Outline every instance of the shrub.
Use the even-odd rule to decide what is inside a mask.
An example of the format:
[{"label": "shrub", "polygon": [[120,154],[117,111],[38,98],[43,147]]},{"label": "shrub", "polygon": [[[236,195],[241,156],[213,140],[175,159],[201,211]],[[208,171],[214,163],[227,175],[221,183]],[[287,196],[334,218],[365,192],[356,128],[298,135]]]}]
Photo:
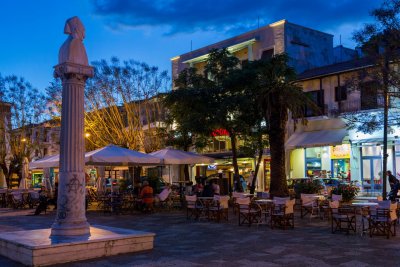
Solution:
[{"label": "shrub", "polygon": [[295,184],[294,186],[294,190],[296,194],[297,197],[299,197],[301,193],[308,194],[315,194],[321,192],[319,191],[323,189],[323,187],[321,184],[311,181],[306,181],[304,182]]},{"label": "shrub", "polygon": [[344,202],[348,202],[354,199],[356,195],[357,195],[359,191],[359,187],[355,186],[357,185],[345,184],[340,184],[340,185],[332,190],[332,194],[341,195],[342,195],[342,199]]}]

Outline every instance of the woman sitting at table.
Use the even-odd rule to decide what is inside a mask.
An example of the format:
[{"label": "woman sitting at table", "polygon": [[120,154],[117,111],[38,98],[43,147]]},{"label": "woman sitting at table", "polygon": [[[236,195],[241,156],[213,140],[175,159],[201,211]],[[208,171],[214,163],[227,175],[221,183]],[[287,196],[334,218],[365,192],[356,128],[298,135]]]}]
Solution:
[{"label": "woman sitting at table", "polygon": [[207,185],[204,188],[202,193],[202,197],[213,197],[214,195],[214,191],[212,181],[209,181]]}]

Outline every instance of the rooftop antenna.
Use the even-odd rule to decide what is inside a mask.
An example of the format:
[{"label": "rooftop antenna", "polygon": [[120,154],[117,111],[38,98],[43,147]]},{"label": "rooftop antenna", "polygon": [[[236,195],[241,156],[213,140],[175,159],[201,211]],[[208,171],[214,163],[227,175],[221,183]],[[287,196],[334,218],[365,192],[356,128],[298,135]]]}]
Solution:
[{"label": "rooftop antenna", "polygon": [[190,42],[190,50],[192,53],[192,39]]},{"label": "rooftop antenna", "polygon": [[342,44],[341,37],[341,33],[339,36],[339,41],[341,47]]}]

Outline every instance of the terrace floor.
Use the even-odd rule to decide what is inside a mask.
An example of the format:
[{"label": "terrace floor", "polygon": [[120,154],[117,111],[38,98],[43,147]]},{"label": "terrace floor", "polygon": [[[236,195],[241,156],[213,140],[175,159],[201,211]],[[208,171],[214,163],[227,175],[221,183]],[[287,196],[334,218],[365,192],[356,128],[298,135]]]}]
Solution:
[{"label": "terrace floor", "polygon": [[[389,240],[384,237],[378,236],[371,237],[358,234],[331,234],[329,221],[316,218],[302,218],[296,213],[295,228],[286,230],[272,229],[264,225],[238,226],[237,217],[230,212],[230,222],[187,221],[185,212],[179,210],[149,214],[117,215],[103,214],[102,212],[89,210],[87,216],[89,223],[124,228],[147,231],[156,233],[154,249],[150,252],[127,254],[79,262],[65,264],[60,266],[189,266],[317,266],[399,266],[400,236],[393,237]],[[34,210],[22,210],[0,209],[0,232],[47,228],[53,223],[55,216],[55,211],[39,216],[26,216]],[[0,256],[0,266],[22,266],[17,263]]]}]

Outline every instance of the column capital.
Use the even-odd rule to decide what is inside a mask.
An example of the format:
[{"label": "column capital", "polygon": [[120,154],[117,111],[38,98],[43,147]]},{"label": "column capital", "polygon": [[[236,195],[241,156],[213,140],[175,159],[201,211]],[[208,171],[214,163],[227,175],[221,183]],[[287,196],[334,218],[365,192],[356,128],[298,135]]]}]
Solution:
[{"label": "column capital", "polygon": [[85,80],[88,78],[93,77],[94,73],[94,70],[92,66],[87,66],[74,63],[66,62],[54,66],[54,76],[55,78],[68,79],[71,77],[75,77],[81,80]]}]

